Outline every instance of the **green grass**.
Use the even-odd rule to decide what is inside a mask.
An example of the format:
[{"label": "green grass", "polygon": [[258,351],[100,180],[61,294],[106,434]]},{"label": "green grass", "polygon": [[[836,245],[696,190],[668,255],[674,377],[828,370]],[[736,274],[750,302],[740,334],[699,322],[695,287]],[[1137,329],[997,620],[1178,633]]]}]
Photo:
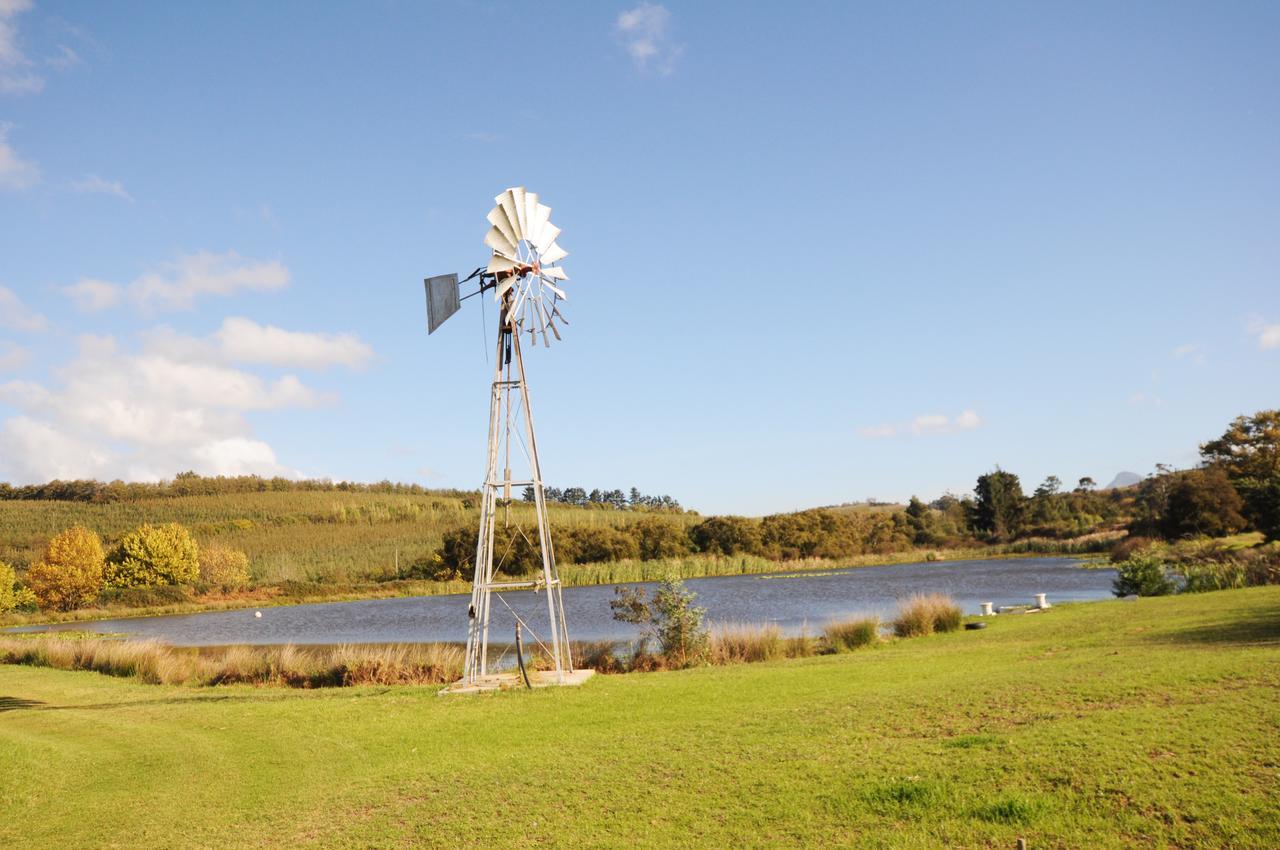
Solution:
[{"label": "green grass", "polygon": [[893,642],[876,651],[666,673],[598,676],[582,688],[441,699],[431,687],[375,687],[306,692],[234,686],[201,689],[144,684],[83,672],[0,666],[0,847],[376,847],[851,846],[873,848],[1004,848],[1023,835],[1031,848],[1275,848],[1280,842],[1280,586],[1176,597],[1062,606],[1037,616],[994,618],[988,628]]}]

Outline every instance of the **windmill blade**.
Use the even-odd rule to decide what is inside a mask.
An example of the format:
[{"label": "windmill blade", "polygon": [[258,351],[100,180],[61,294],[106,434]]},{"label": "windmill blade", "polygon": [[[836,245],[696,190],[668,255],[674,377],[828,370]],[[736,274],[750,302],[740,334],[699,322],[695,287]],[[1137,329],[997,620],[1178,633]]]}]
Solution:
[{"label": "windmill blade", "polygon": [[543,264],[551,264],[557,262],[567,256],[568,252],[563,249],[556,243],[551,243],[546,250],[540,252],[540,259]]},{"label": "windmill blade", "polygon": [[549,219],[544,224],[538,234],[531,238],[538,250],[540,254],[544,253],[548,248],[554,244],[555,240],[561,232],[561,229],[550,223]]},{"label": "windmill blade", "polygon": [[514,261],[517,256],[517,250],[515,244],[510,241],[502,232],[498,227],[494,226],[488,232],[484,239],[484,243],[495,251],[494,252]]},{"label": "windmill blade", "polygon": [[497,200],[507,219],[511,226],[513,238],[513,243],[518,243],[523,237],[523,230],[522,225],[517,215],[515,199],[512,194],[513,190],[509,190],[502,195],[498,196]]},{"label": "windmill blade", "polygon": [[520,287],[516,296],[508,313],[509,322],[513,327],[518,325],[519,323],[516,319],[527,298],[529,290],[527,287]]},{"label": "windmill blade", "polygon": [[515,216],[515,220],[517,224],[517,233],[522,239],[525,238],[527,231],[525,217],[525,191],[523,187],[517,187],[508,190],[513,202]]},{"label": "windmill blade", "polygon": [[[551,320],[549,312],[547,311],[545,303],[540,299],[537,305],[542,321],[542,333],[545,347],[550,347],[549,340],[546,333],[548,326],[551,326]],[[559,336],[557,333],[556,337],[559,342]],[[554,334],[554,326],[552,330]]]},{"label": "windmill blade", "polygon": [[491,259],[486,269],[487,272],[495,274],[514,270],[519,265],[513,260],[495,253]]},{"label": "windmill blade", "polygon": [[505,211],[501,205],[494,207],[488,214],[487,219],[491,225],[499,230],[513,247],[520,240],[515,234],[514,228],[508,219]]},{"label": "windmill blade", "polygon": [[529,232],[525,235],[541,253],[542,246],[550,243],[543,240],[543,234],[549,223],[551,208],[538,202],[529,219]]},{"label": "windmill blade", "polygon": [[553,266],[543,266],[541,270],[541,274],[546,277],[556,280],[566,280],[569,278],[562,268]]},{"label": "windmill blade", "polygon": [[562,315],[558,309],[557,305],[554,302],[552,305],[552,312],[555,318],[559,318],[561,322],[567,326],[570,324],[567,319]]},{"label": "windmill blade", "polygon": [[536,193],[526,192],[524,196],[522,208],[524,231],[524,238],[532,242],[532,235],[534,228],[534,217],[538,203],[538,197]]},{"label": "windmill blade", "polygon": [[552,291],[560,300],[567,300],[567,295],[560,289],[550,282],[550,280],[545,274],[545,270],[542,276],[543,280],[543,285]]},{"label": "windmill blade", "polygon": [[507,291],[514,285],[517,278],[513,275],[506,278],[498,284],[495,290],[495,301],[500,302]]}]

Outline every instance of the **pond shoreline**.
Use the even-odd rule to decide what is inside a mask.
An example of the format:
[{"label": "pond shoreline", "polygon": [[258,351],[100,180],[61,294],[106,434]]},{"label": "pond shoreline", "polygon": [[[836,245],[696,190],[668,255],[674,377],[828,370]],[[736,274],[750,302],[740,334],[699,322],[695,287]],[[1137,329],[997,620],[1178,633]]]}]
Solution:
[{"label": "pond shoreline", "polygon": [[[1080,559],[1039,556],[1030,558],[973,559],[796,571],[794,563],[784,572],[690,578],[687,585],[712,621],[740,624],[777,624],[786,636],[813,632],[831,620],[865,616],[886,616],[902,600],[920,594],[940,593],[951,596],[965,611],[976,614],[984,601],[1000,605],[1030,604],[1034,594],[1047,592],[1052,603],[1110,597],[1111,581],[1108,572],[1080,568]],[[20,626],[23,631],[81,630],[143,638],[150,636],[178,645],[412,643],[449,642],[466,639],[466,596],[428,595],[309,603],[252,609],[239,608]],[[609,608],[617,583],[566,587],[563,604],[574,623],[573,637],[589,641],[633,636],[637,628],[614,621]],[[518,616],[534,634],[545,625],[546,607],[537,593],[508,594],[499,612],[496,635],[506,635]]]},{"label": "pond shoreline", "polygon": [[[926,567],[960,561],[995,560],[1035,557],[1089,560],[1087,552],[1038,551],[1015,544],[950,550],[916,549],[884,555],[867,555],[846,559],[809,559],[790,561],[771,561],[751,556],[701,556],[640,562],[615,562],[560,566],[564,587],[653,582],[673,573],[684,579],[725,577],[786,572],[809,573],[831,570],[908,564]],[[292,593],[277,584],[234,595],[205,597],[186,602],[136,607],[95,607],[66,612],[0,615],[0,632],[14,628],[75,622],[89,622],[311,604],[470,594],[470,580],[439,581],[410,579],[339,586],[325,592],[318,584],[305,591]]]}]

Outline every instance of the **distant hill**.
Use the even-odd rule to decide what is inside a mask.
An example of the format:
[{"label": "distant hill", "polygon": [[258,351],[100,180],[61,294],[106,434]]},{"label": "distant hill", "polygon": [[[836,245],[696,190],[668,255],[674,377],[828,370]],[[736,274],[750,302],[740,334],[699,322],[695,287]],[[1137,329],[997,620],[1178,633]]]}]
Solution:
[{"label": "distant hill", "polygon": [[1127,471],[1122,471],[1117,474],[1109,484],[1102,489],[1106,490],[1121,489],[1134,486],[1138,484],[1142,481],[1142,477],[1136,473]]}]

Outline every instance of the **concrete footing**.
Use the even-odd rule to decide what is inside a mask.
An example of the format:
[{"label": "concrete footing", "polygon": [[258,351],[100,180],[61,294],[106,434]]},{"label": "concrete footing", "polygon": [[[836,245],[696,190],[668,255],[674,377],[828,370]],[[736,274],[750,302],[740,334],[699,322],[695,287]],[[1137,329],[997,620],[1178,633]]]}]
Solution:
[{"label": "concrete footing", "polygon": [[[525,684],[519,673],[515,671],[491,674],[481,677],[474,683],[456,682],[439,691],[441,695],[452,694],[474,694],[525,688]],[[596,671],[589,669],[566,671],[560,681],[554,671],[531,671],[530,676],[530,684],[535,688],[558,686],[577,686],[582,684],[594,675]]]}]

